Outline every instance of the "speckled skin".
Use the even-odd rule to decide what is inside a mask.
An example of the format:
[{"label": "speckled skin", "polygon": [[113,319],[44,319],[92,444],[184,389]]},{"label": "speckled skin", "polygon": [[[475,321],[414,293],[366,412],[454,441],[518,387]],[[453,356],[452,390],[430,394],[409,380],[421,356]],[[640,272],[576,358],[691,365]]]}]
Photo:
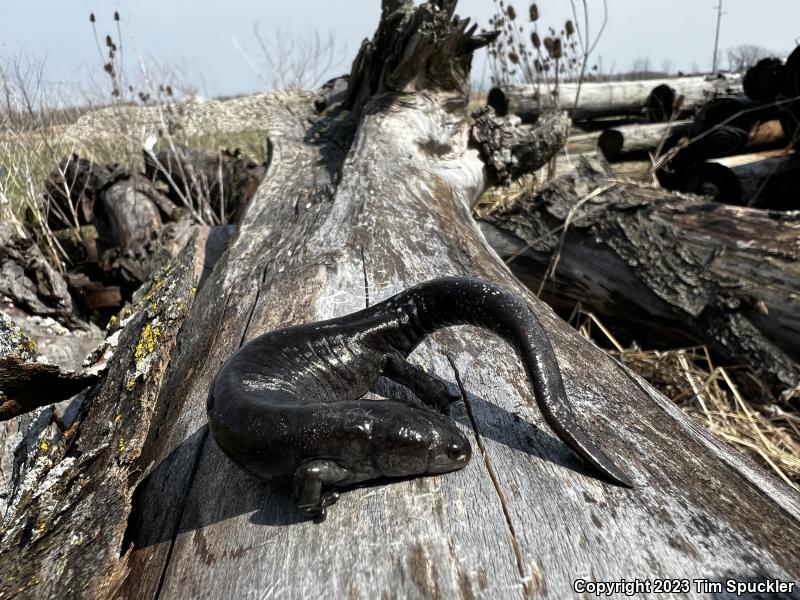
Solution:
[{"label": "speckled skin", "polygon": [[[526,368],[537,402],[549,426],[582,458],[615,484],[631,486],[630,480],[588,437],[576,422],[568,402],[556,358],[542,326],[526,304],[501,287],[478,279],[453,277],[432,280],[413,287],[371,307],[344,317],[271,331],[249,342],[228,360],[214,379],[207,404],[210,432],[226,454],[250,474],[262,478],[294,476],[294,494],[303,513],[321,520],[338,495],[334,489],[371,479],[441,473],[465,467],[472,453],[468,439],[445,414],[450,403],[460,398],[449,394],[447,387],[405,359],[429,334],[445,327],[468,324],[490,329],[513,345]],[[382,375],[409,387],[422,402],[362,399]]]}]

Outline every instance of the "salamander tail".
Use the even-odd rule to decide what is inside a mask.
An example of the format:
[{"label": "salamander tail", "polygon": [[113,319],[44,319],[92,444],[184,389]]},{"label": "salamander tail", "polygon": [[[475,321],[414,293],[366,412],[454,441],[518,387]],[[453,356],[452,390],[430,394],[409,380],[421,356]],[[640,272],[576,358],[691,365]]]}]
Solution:
[{"label": "salamander tail", "polygon": [[429,333],[450,325],[469,324],[480,326],[495,332],[513,345],[521,358],[531,383],[536,401],[547,423],[570,448],[612,483],[633,488],[632,480],[593,442],[576,421],[567,396],[554,350],[541,323],[525,302],[503,288],[482,280],[466,278],[445,278],[427,282],[409,290],[408,295],[414,299],[421,331]]}]

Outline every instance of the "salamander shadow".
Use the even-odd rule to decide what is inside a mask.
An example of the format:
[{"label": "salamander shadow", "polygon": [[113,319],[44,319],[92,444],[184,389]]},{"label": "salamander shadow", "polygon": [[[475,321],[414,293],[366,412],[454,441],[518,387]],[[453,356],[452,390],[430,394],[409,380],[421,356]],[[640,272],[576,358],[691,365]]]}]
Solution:
[{"label": "salamander shadow", "polygon": [[[291,482],[287,480],[261,481],[247,475],[227,459],[209,434],[207,426],[203,426],[185,440],[149,472],[135,491],[126,541],[139,548],[168,541],[179,535],[250,513],[249,520],[254,524],[279,526],[302,522],[306,520],[296,507],[291,494]],[[474,394],[467,394],[468,408],[464,402],[454,403],[450,416],[469,431],[473,431],[471,413],[480,437],[496,441],[513,450],[590,477],[596,477],[569,448],[551,434],[524,420],[517,415]],[[398,479],[385,479],[363,484],[359,487],[390,485]],[[480,461],[480,452],[473,441],[473,461]],[[340,501],[347,504],[348,498],[345,490]]]}]

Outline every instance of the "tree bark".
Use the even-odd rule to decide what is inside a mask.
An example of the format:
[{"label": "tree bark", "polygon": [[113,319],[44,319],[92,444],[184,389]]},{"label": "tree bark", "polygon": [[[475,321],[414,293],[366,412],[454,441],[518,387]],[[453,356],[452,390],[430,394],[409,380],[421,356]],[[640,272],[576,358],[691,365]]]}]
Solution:
[{"label": "tree bark", "polygon": [[[269,137],[274,150],[268,172],[227,249],[194,298],[154,295],[125,330],[100,391],[88,400],[76,443],[49,473],[47,495],[16,504],[0,548],[4,591],[23,584],[28,596],[159,598],[317,597],[492,597],[569,596],[579,572],[605,581],[635,572],[639,577],[799,576],[793,548],[800,544],[800,501],[792,492],[693,424],[669,401],[576,334],[519,284],[488,246],[468,212],[489,175],[477,149],[471,147],[466,94],[472,50],[487,42],[454,15],[455,1],[439,0],[416,6],[409,0],[384,0],[380,28],[354,62],[347,99],[317,115],[311,93],[292,100],[275,95]],[[350,313],[425,279],[448,274],[480,276],[507,286],[525,298],[550,331],[571,399],[585,427],[634,475],[637,490],[616,489],[588,475],[567,448],[544,431],[521,366],[512,350],[481,330],[462,328],[438,334],[415,351],[414,360],[446,380],[465,399],[454,415],[471,437],[476,457],[466,469],[446,476],[415,479],[348,491],[322,526],[301,519],[285,482],[258,482],[240,473],[207,435],[205,405],[210,381],[223,362],[245,342],[270,329]],[[187,309],[160,333],[159,343],[142,367],[133,350],[158,311],[182,302]],[[188,250],[167,289],[185,289],[192,280]],[[404,394],[382,381],[377,393]],[[144,371],[128,385],[133,367]]]},{"label": "tree bark", "polygon": [[[621,336],[650,347],[673,347],[706,343],[724,364],[751,364],[762,368],[766,380],[777,395],[800,384],[800,354],[797,343],[800,338],[800,302],[795,291],[800,288],[800,249],[797,243],[800,226],[798,216],[708,203],[618,181],[611,182],[596,172],[581,168],[578,175],[555,181],[533,196],[520,195],[516,203],[483,218],[482,229],[493,246],[527,285],[564,314],[569,314],[578,303],[592,311]],[[590,201],[579,201],[597,191]],[[545,274],[554,268],[554,275],[545,279]]]},{"label": "tree bark", "polygon": [[[664,121],[670,118],[672,111],[672,101],[678,96],[684,96],[682,111],[690,111],[705,99],[723,94],[733,94],[741,91],[740,81],[733,75],[719,78],[689,77],[635,81],[583,83],[580,89],[580,103],[576,108],[575,103],[578,90],[578,84],[568,83],[561,84],[558,104],[568,111],[573,120],[578,121],[601,117],[626,115],[645,117],[649,115],[651,121]],[[542,111],[551,110],[556,106],[556,98],[544,87],[521,86],[508,88],[493,88],[490,92],[487,101],[501,117],[507,114],[518,115],[525,122],[534,122]]]}]

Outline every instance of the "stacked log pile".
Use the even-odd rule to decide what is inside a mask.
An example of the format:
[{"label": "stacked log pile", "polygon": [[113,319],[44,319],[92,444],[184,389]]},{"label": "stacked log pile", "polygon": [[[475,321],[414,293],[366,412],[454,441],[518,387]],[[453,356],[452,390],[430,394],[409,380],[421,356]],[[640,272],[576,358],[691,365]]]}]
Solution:
[{"label": "stacked log pile", "polygon": [[[699,108],[688,131],[673,132],[662,146],[664,159],[658,166],[659,181],[667,188],[706,195],[717,201],[731,204],[783,209],[798,208],[795,193],[799,165],[794,149],[800,140],[800,46],[785,63],[777,58],[764,59],[748,70],[743,81],[744,95],[718,98],[705,102]],[[780,153],[768,152],[775,149],[783,149]]]},{"label": "stacked log pile", "polygon": [[682,77],[636,81],[569,83],[562,83],[557,94],[546,86],[494,87],[488,94],[487,103],[494,108],[498,115],[515,114],[525,122],[534,122],[543,113],[560,106],[569,113],[573,121],[579,122],[604,117],[642,117],[651,122],[663,122],[671,118],[676,97],[683,97],[683,111],[689,113],[705,100],[722,95],[730,95],[742,90],[740,78],[736,74],[720,75],[705,77]]},{"label": "stacked log pile", "polygon": [[[486,101],[499,115],[514,114],[526,122],[536,122],[540,115],[556,106],[564,107],[577,126],[586,129],[601,128],[596,148],[607,160],[620,165],[614,171],[648,181],[655,175],[662,186],[672,190],[703,194],[718,202],[785,210],[799,207],[793,197],[798,159],[792,151],[800,140],[800,51],[800,46],[788,59],[770,58],[759,61],[741,77],[735,74],[655,80],[612,82],[561,83],[556,94],[547,84],[492,88]],[[582,137],[596,139],[589,134],[575,136],[575,142]],[[609,119],[627,119],[619,125]]]}]

